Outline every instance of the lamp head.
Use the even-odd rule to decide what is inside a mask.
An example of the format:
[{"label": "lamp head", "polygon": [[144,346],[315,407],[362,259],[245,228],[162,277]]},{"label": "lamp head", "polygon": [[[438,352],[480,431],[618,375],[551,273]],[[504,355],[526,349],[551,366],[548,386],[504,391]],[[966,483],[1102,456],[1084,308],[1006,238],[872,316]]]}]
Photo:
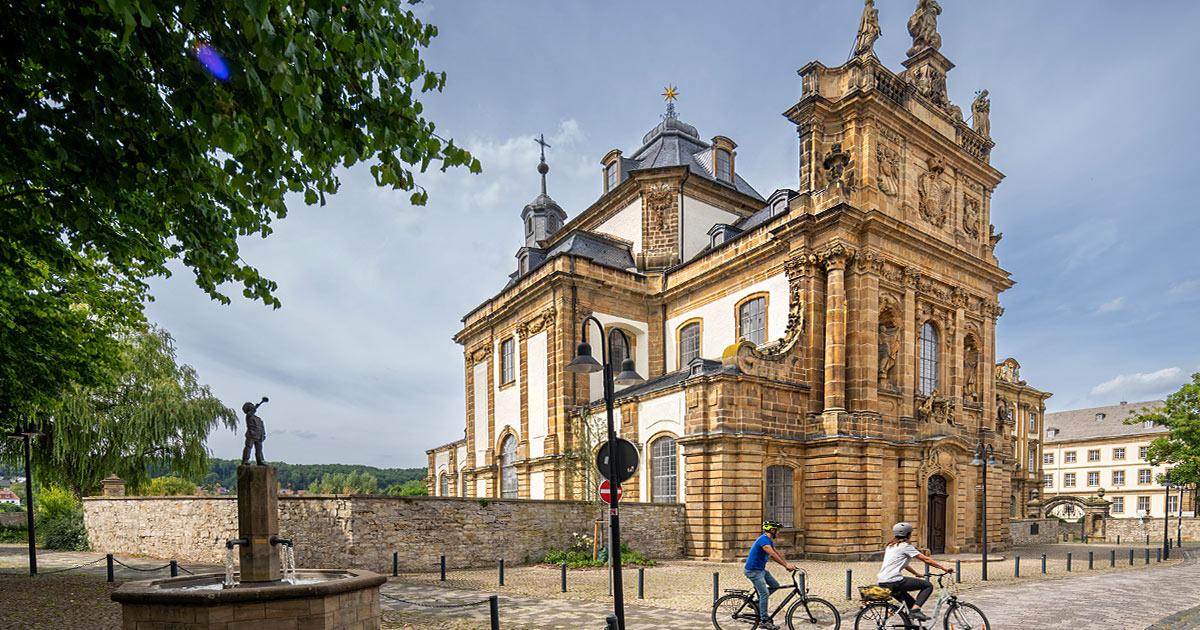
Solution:
[{"label": "lamp head", "polygon": [[603,370],[603,366],[592,356],[592,352],[590,344],[582,342],[577,345],[576,357],[565,367],[566,371],[577,373],[592,373]]},{"label": "lamp head", "polygon": [[645,380],[636,372],[634,363],[632,359],[627,358],[622,361],[620,373],[614,378],[614,384],[621,386],[629,386],[641,383]]}]

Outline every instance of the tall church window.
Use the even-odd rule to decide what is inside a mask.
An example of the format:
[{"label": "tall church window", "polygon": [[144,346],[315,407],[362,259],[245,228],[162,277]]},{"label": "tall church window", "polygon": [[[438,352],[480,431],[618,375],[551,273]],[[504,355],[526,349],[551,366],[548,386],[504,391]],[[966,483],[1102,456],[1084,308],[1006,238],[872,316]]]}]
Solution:
[{"label": "tall church window", "polygon": [[444,472],[440,474],[439,487],[439,491],[438,496],[450,496],[450,480],[448,475]]},{"label": "tall church window", "polygon": [[932,322],[925,322],[922,328],[920,338],[920,393],[924,396],[930,395],[939,385],[938,373],[940,365],[938,332]]},{"label": "tall church window", "polygon": [[687,324],[680,328],[679,333],[679,368],[685,367],[688,363],[701,354],[701,329],[700,322],[696,321]]},{"label": "tall church window", "polygon": [[657,503],[672,503],[677,502],[677,460],[678,462],[676,443],[672,437],[663,437],[654,441],[651,446],[651,470],[652,474],[651,501]]},{"label": "tall church window", "polygon": [[501,343],[501,385],[510,383],[515,380],[514,359],[514,338],[510,337]]},{"label": "tall church window", "polygon": [[766,483],[765,519],[777,521],[785,527],[794,527],[793,470],[788,466],[771,466],[767,468]]},{"label": "tall church window", "polygon": [[612,372],[614,376],[620,373],[621,369],[621,365],[624,360],[632,357],[629,341],[629,337],[623,331],[613,328],[609,333],[609,340],[608,357]]},{"label": "tall church window", "polygon": [[733,182],[732,169],[732,162],[730,152],[724,149],[718,149],[716,152],[716,175],[719,180],[731,183]]},{"label": "tall church window", "polygon": [[760,296],[741,303],[738,309],[738,337],[756,344],[763,344],[766,338],[766,298]]},{"label": "tall church window", "polygon": [[605,188],[606,192],[615,188],[618,183],[618,164],[614,161],[605,168]]},{"label": "tall church window", "polygon": [[500,464],[501,472],[501,498],[518,498],[518,484],[516,466],[516,456],[517,442],[514,436],[508,435],[502,443]]}]

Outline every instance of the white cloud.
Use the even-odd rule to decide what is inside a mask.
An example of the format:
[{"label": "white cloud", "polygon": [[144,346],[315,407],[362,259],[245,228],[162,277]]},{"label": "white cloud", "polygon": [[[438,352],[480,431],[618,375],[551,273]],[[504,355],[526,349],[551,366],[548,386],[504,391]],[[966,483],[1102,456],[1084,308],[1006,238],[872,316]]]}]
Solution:
[{"label": "white cloud", "polygon": [[1183,382],[1183,370],[1178,367],[1170,367],[1148,373],[1139,373],[1120,375],[1108,381],[1099,384],[1092,388],[1090,393],[1094,397],[1112,398],[1117,397],[1126,400],[1134,399],[1140,396],[1146,396],[1165,393],[1175,388]]},{"label": "white cloud", "polygon": [[1181,281],[1172,285],[1168,291],[1168,299],[1172,302],[1182,302],[1200,299],[1200,278]]},{"label": "white cloud", "polygon": [[1122,310],[1124,307],[1125,298],[1122,296],[1100,305],[1097,310],[1101,313],[1107,313]]}]

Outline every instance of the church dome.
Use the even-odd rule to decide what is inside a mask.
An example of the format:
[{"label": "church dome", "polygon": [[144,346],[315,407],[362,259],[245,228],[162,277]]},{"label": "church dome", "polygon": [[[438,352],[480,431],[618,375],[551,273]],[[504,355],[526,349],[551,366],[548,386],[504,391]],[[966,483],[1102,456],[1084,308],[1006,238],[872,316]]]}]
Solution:
[{"label": "church dome", "polygon": [[565,220],[566,214],[556,201],[545,193],[541,193],[535,199],[525,206],[522,216],[541,211],[541,212],[550,211]]},{"label": "church dome", "polygon": [[646,134],[643,138],[643,145],[648,144],[658,136],[670,133],[678,133],[689,137],[701,143],[697,129],[693,126],[680,120],[674,116],[667,116],[655,127]]}]

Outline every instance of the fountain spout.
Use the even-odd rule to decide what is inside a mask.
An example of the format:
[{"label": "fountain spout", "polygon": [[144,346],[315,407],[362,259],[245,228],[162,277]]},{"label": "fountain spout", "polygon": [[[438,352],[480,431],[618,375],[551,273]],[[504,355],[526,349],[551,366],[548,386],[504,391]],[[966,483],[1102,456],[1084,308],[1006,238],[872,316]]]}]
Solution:
[{"label": "fountain spout", "polygon": [[293,541],[289,539],[284,539],[274,535],[270,537],[269,542],[272,546],[277,545],[284,545],[288,547],[293,547]]},{"label": "fountain spout", "polygon": [[225,544],[227,549],[232,549],[236,546],[248,546],[250,541],[246,538],[238,538],[236,539],[227,539]]}]

